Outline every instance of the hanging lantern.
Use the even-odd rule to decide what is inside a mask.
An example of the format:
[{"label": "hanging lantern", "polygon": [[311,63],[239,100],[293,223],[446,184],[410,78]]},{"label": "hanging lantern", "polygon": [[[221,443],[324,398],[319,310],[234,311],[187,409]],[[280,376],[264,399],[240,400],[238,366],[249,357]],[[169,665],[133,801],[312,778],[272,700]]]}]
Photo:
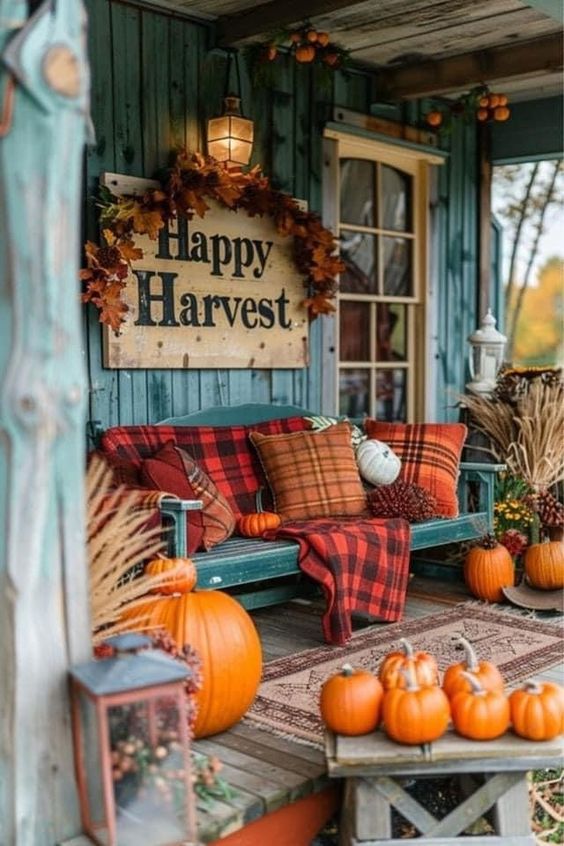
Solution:
[{"label": "hanging lantern", "polygon": [[253,121],[241,115],[241,98],[234,94],[228,94],[224,99],[224,111],[222,116],[209,119],[207,125],[207,142],[208,154],[218,161],[234,166],[244,166],[249,164],[252,152],[254,132]]},{"label": "hanging lantern", "polygon": [[71,669],[71,701],[76,775],[84,830],[98,846],[128,846],[132,844],[159,846],[181,843],[185,846],[196,843],[194,806],[186,695],[184,687],[189,669],[158,650],[146,650],[152,641],[141,635],[123,635],[106,641],[116,651],[116,657],[90,661]]},{"label": "hanging lantern", "polygon": [[470,347],[469,368],[472,381],[465,386],[471,393],[486,394],[491,392],[495,386],[497,374],[503,361],[504,350],[507,338],[496,330],[496,320],[489,309],[482,322],[480,329],[468,337]]}]

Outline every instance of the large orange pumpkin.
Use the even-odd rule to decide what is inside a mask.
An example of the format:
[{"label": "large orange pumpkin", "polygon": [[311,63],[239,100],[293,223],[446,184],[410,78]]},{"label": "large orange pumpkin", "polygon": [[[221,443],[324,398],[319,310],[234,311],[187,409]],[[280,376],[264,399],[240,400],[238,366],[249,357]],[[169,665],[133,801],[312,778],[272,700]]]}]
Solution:
[{"label": "large orange pumpkin", "polygon": [[505,546],[499,544],[492,535],[488,535],[477,545],[468,552],[464,564],[464,576],[466,584],[474,596],[489,602],[500,602],[505,598],[501,588],[514,585],[514,567],[512,558]]},{"label": "large orange pumpkin", "polygon": [[400,641],[402,650],[389,653],[382,661],[379,671],[379,678],[385,690],[395,687],[406,687],[405,674],[401,671],[413,669],[417,683],[422,687],[438,684],[438,666],[433,656],[424,651],[414,651],[412,645],[403,637]]},{"label": "large orange pumpkin", "polygon": [[539,741],[551,740],[564,731],[564,689],[556,684],[548,682],[538,684],[534,682],[527,682],[522,688],[514,691],[510,696],[509,701],[514,732],[522,737],[530,740]]},{"label": "large orange pumpkin", "polygon": [[277,513],[265,511],[256,512],[240,516],[237,522],[237,530],[239,534],[245,537],[260,537],[266,530],[273,530],[279,527],[281,523],[281,518]]},{"label": "large orange pumpkin", "polygon": [[376,729],[379,723],[383,690],[377,678],[370,672],[345,664],[340,672],[324,682],[320,694],[320,710],[324,724],[335,733],[351,736],[366,734]]},{"label": "large orange pumpkin", "polygon": [[395,687],[384,692],[382,714],[385,731],[389,737],[399,743],[413,745],[428,743],[436,740],[443,735],[447,728],[450,717],[449,700],[441,688],[437,686],[420,687],[416,681],[414,672],[412,667],[409,671],[403,671],[405,688]]},{"label": "large orange pumpkin", "polygon": [[499,737],[508,729],[510,721],[510,709],[508,699],[504,692],[497,690],[485,690],[472,674],[468,672],[467,676],[471,686],[471,691],[459,690],[450,701],[452,720],[455,729],[461,736],[475,740],[489,740]]},{"label": "large orange pumpkin", "polygon": [[202,591],[170,596],[134,608],[127,616],[143,616],[146,620],[146,628],[165,628],[180,647],[188,643],[197,651],[202,663],[202,688],[196,695],[198,712],[194,730],[196,737],[204,737],[226,730],[240,720],[254,700],[260,681],[262,666],[261,644],[255,627],[249,615],[235,599],[220,591]]},{"label": "large orange pumpkin", "polygon": [[166,581],[157,587],[150,590],[151,593],[164,594],[171,594],[190,591],[195,586],[197,579],[197,575],[195,566],[192,560],[188,558],[157,558],[147,563],[144,571],[146,576],[168,575]]},{"label": "large orange pumpkin", "polygon": [[524,558],[524,566],[527,577],[533,587],[548,590],[555,590],[564,588],[564,543],[560,541],[551,541],[543,543],[530,545],[526,550]]},{"label": "large orange pumpkin", "polygon": [[449,699],[460,690],[470,691],[471,687],[470,682],[465,674],[469,672],[477,679],[485,690],[504,690],[504,681],[497,667],[491,662],[484,660],[478,660],[475,650],[466,638],[460,637],[459,641],[463,645],[465,653],[465,660],[449,666],[445,672],[442,686]]}]

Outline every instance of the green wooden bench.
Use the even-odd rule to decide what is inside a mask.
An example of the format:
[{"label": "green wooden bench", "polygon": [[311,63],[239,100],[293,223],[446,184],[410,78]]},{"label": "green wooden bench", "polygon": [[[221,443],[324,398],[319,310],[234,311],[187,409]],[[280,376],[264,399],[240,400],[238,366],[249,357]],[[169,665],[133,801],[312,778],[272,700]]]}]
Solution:
[{"label": "green wooden bench", "polygon": [[[298,566],[298,544],[288,540],[271,541],[234,537],[206,552],[192,554],[198,573],[197,590],[229,589],[246,608],[251,609],[274,604],[315,590],[315,586],[302,574]],[[458,492],[460,513],[456,518],[431,520],[411,525],[411,549],[415,551],[452,543],[475,539],[492,529],[495,475],[503,466],[494,464],[462,463]],[[300,407],[250,404],[231,407],[216,407],[189,415],[165,420],[160,424],[183,426],[200,425],[216,426],[247,425],[272,419],[311,414]],[[163,517],[172,524],[169,554],[186,555],[186,512],[196,507],[194,502],[169,500],[162,504]],[[471,501],[475,510],[469,510]]]}]

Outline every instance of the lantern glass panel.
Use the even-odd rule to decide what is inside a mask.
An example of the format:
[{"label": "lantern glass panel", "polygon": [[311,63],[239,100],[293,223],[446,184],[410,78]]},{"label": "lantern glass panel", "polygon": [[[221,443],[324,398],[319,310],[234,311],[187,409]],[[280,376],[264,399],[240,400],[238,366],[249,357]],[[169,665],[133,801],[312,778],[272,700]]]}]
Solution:
[{"label": "lantern glass panel", "polygon": [[88,767],[84,774],[84,785],[86,804],[88,811],[88,823],[91,830],[104,845],[109,844],[109,836],[107,810],[104,804],[104,781],[95,702],[80,689],[77,694],[77,704],[81,729],[80,736],[80,741],[74,740],[80,744],[79,758],[88,762]]},{"label": "lantern glass panel", "polygon": [[111,756],[113,792],[115,804],[117,846],[155,846],[185,840],[186,833],[187,785],[186,761],[180,735],[178,701],[173,697],[160,696],[108,708],[108,742]]},{"label": "lantern glass panel", "polygon": [[254,126],[252,121],[246,118],[237,116],[233,116],[230,118],[231,124],[231,130],[230,134],[235,138],[243,141],[252,142],[254,133]]}]

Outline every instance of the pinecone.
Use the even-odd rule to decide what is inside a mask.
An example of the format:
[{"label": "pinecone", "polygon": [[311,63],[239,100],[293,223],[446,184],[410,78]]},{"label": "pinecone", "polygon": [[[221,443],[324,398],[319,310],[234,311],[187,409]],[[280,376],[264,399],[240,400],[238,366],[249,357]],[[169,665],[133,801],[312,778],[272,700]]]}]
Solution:
[{"label": "pinecone", "polygon": [[396,480],[393,484],[376,486],[369,494],[368,498],[370,510],[373,516],[389,518],[403,518],[412,523],[430,519],[438,515],[438,506],[435,497],[427,490],[417,485],[400,480]]},{"label": "pinecone", "polygon": [[480,547],[487,550],[494,549],[498,546],[498,542],[494,534],[488,533],[482,537],[478,543]]},{"label": "pinecone", "polygon": [[549,491],[543,491],[536,496],[535,509],[543,526],[552,527],[560,527],[564,525],[564,504],[560,503]]},{"label": "pinecone", "polygon": [[118,247],[114,246],[103,246],[98,249],[96,257],[100,265],[105,268],[110,269],[119,264],[122,260],[122,256]]}]

